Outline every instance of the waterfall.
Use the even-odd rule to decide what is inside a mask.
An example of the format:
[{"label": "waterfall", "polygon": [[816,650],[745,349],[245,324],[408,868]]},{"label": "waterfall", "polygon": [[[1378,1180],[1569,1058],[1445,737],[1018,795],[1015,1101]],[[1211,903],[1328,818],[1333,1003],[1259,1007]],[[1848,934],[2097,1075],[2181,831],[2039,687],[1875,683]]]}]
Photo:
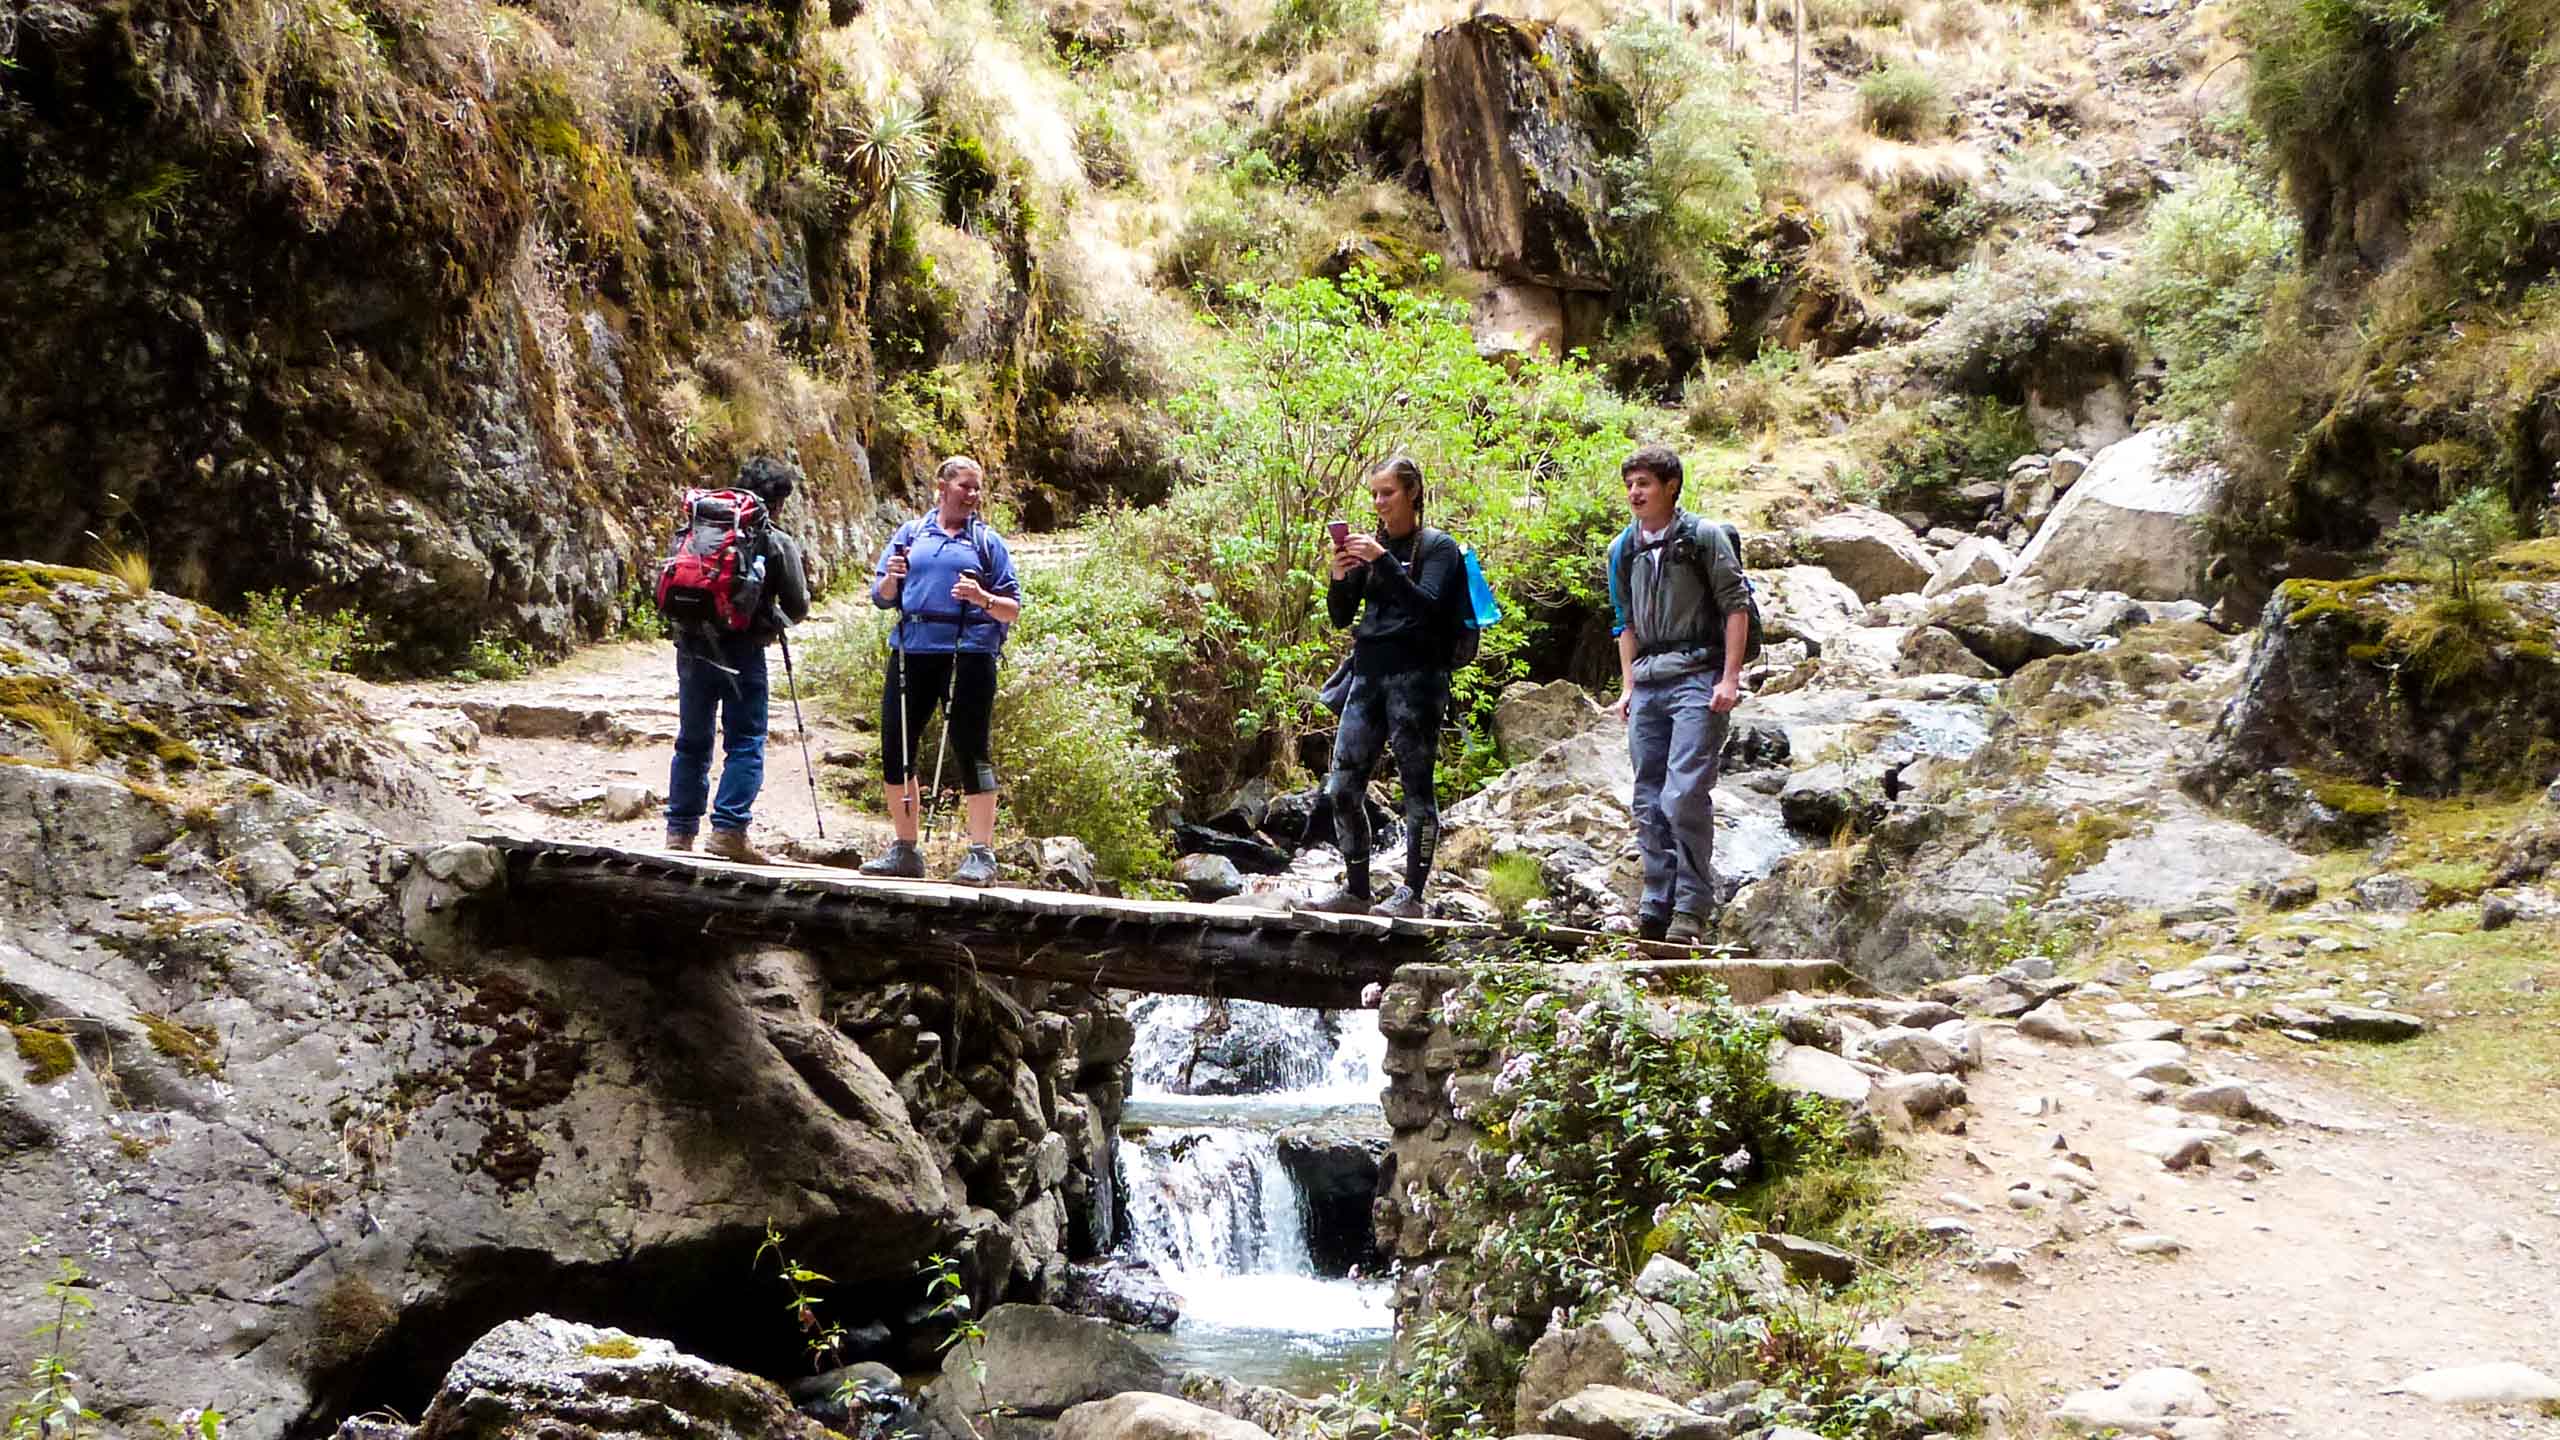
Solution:
[{"label": "waterfall", "polygon": [[1310,1205],[1277,1137],[1283,1127],[1312,1126],[1329,1135],[1383,1134],[1379,1110],[1385,1042],[1372,1011],[1325,1012],[1163,994],[1133,1000],[1132,1092],[1118,1148],[1124,1255],[1152,1266],[1182,1302],[1182,1319],[1165,1343],[1178,1363],[1304,1390],[1324,1388],[1343,1366],[1384,1347],[1392,1324],[1386,1285],[1377,1280],[1321,1275],[1310,1251]]},{"label": "waterfall", "polygon": [[1281,1162],[1273,1135],[1241,1127],[1152,1129],[1142,1144],[1124,1144],[1120,1155],[1129,1250],[1167,1276],[1268,1274],[1311,1275],[1303,1200],[1296,1182]]}]

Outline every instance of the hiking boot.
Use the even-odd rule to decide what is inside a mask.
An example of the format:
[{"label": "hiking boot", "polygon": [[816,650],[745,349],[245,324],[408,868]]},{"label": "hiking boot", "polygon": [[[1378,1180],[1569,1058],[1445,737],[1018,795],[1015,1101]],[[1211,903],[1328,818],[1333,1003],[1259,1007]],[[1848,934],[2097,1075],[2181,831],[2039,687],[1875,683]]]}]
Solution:
[{"label": "hiking boot", "polygon": [[858,867],[858,873],[866,877],[879,878],[923,879],[926,873],[924,860],[920,850],[914,842],[897,840],[879,855]]},{"label": "hiking boot", "polygon": [[1703,916],[1684,913],[1670,919],[1662,937],[1666,943],[1693,946],[1705,943],[1708,936],[1708,927]]},{"label": "hiking boot", "polygon": [[1340,914],[1371,914],[1376,900],[1370,895],[1353,891],[1347,887],[1341,887],[1318,899],[1297,901],[1290,907],[1294,910],[1311,911]]},{"label": "hiking boot", "polygon": [[1389,897],[1372,907],[1371,913],[1387,918],[1416,919],[1425,918],[1427,912],[1422,898],[1409,887],[1400,884]]},{"label": "hiking boot", "polygon": [[694,850],[697,836],[693,833],[670,830],[665,835],[664,849],[671,852],[688,852]]},{"label": "hiking boot", "polygon": [[993,884],[998,874],[998,863],[991,846],[973,843],[950,877],[951,883],[972,886],[985,886]]},{"label": "hiking boot", "polygon": [[1664,940],[1669,923],[1669,917],[1661,914],[1639,913],[1636,919],[1636,933],[1640,940],[1657,942]]},{"label": "hiking boot", "polygon": [[744,831],[713,827],[702,847],[704,852],[714,857],[733,862],[754,865],[765,865],[772,862],[748,843]]}]

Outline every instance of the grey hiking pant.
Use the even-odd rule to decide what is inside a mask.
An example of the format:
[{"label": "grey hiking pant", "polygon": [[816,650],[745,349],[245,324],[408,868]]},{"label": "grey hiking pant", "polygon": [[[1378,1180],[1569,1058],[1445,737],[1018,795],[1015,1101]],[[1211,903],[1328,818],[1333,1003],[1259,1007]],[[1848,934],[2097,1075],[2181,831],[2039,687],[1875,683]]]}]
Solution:
[{"label": "grey hiking pant", "polygon": [[1712,907],[1712,795],[1730,715],[1713,711],[1711,701],[1718,675],[1702,673],[1634,686],[1628,719],[1628,744],[1634,771],[1633,804],[1636,835],[1643,862],[1642,916],[1667,918],[1678,913],[1705,917]]}]

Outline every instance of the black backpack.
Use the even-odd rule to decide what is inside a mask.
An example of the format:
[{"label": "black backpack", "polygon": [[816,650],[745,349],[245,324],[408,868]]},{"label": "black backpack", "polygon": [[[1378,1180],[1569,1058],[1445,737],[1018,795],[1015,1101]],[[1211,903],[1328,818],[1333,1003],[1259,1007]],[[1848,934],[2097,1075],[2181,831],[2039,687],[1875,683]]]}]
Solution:
[{"label": "black backpack", "polygon": [[1452,673],[1475,662],[1480,653],[1482,629],[1476,622],[1477,606],[1475,583],[1482,573],[1470,549],[1446,531],[1426,526],[1409,572],[1420,569],[1425,549],[1436,539],[1445,540],[1457,553],[1457,566],[1452,582],[1437,603],[1444,671]]},{"label": "black backpack", "polygon": [[[1686,519],[1687,530],[1684,534],[1668,537],[1664,543],[1673,546],[1672,558],[1685,561],[1697,568],[1703,586],[1712,600],[1712,579],[1703,527],[1711,523],[1723,533],[1734,555],[1736,568],[1745,589],[1745,609],[1749,624],[1744,656],[1745,663],[1760,657],[1764,642],[1763,621],[1754,586],[1744,562],[1739,529],[1729,522],[1708,522],[1701,516],[1689,515]],[[1627,533],[1631,543],[1639,532],[1631,523]]]}]

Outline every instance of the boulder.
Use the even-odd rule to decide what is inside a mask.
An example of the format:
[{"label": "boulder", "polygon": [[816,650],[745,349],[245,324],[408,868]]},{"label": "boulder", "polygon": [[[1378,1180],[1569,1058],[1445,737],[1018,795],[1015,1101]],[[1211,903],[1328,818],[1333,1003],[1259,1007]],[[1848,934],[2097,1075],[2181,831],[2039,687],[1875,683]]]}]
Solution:
[{"label": "boulder", "polygon": [[1932,1073],[1910,1073],[1892,1076],[1878,1085],[1886,1110],[1897,1109],[1910,1120],[1923,1120],[1963,1105],[1967,1097],[1963,1084],[1952,1075]]},{"label": "boulder", "polygon": [[2053,1417],[2067,1428],[2100,1434],[2111,1429],[2138,1434],[2157,1434],[2167,1428],[2165,1422],[2186,1418],[2215,1416],[2219,1411],[2201,1379],[2186,1370],[2164,1367],[2135,1373],[2120,1385],[2101,1390],[2081,1391],[2066,1398]]},{"label": "boulder", "polygon": [[1789,640],[1803,640],[1819,652],[1840,634],[1863,625],[1866,601],[1827,569],[1810,564],[1755,570],[1751,577],[1762,612],[1766,639],[1774,645]]},{"label": "boulder", "polygon": [[1819,520],[1795,533],[1796,548],[1809,555],[1857,594],[1862,602],[1873,602],[1890,595],[1921,591],[1933,578],[1935,567],[1925,546],[1909,528],[1891,515],[1865,506],[1853,506]]},{"label": "boulder", "polygon": [[[1286,873],[1290,865],[1289,853],[1263,841],[1204,826],[1181,823],[1173,827],[1174,848],[1179,856],[1204,855],[1221,857],[1231,862],[1235,870],[1248,874],[1275,875]],[[1325,832],[1321,840],[1331,839],[1328,812]],[[1276,822],[1280,807],[1275,801],[1272,813]],[[1304,843],[1319,843],[1317,838],[1311,838]]]},{"label": "boulder", "polygon": [[1878,1031],[1861,1041],[1859,1049],[1867,1058],[1895,1070],[1910,1073],[1946,1074],[1959,1068],[1959,1058],[1947,1044],[1930,1031],[1895,1025]]},{"label": "boulder", "polygon": [[1860,1263],[1856,1256],[1830,1245],[1786,1233],[1762,1231],[1750,1237],[1756,1247],[1780,1260],[1791,1274],[1799,1278],[1835,1286],[1848,1284],[1858,1273]]},{"label": "boulder", "polygon": [[1151,1265],[1140,1262],[1112,1260],[1066,1265],[1057,1304],[1070,1313],[1145,1330],[1169,1331],[1179,1318],[1180,1300]]},{"label": "boulder", "polygon": [[2007,580],[2016,563],[2015,556],[1997,540],[1984,536],[1972,536],[1962,540],[1941,558],[1932,577],[1922,589],[1923,597],[1933,598],[1948,591],[1968,585],[1997,585]]},{"label": "boulder", "polygon": [[1317,1272],[1338,1275],[1377,1259],[1371,1216],[1388,1142],[1383,1134],[1362,1134],[1337,1121],[1297,1125],[1281,1130],[1274,1138],[1278,1156],[1297,1183],[1305,1208],[1308,1246]]},{"label": "boulder", "polygon": [[1223,855],[1196,853],[1181,857],[1176,866],[1176,877],[1192,900],[1214,901],[1240,894],[1245,886],[1237,864]]},{"label": "boulder", "polygon": [[2424,908],[2428,899],[2428,890],[2425,884],[2409,876],[2391,872],[2384,872],[2361,879],[2351,889],[2359,908],[2382,913],[2408,913]]},{"label": "boulder", "polygon": [[1504,689],[1496,705],[1493,723],[1496,739],[1504,758],[1516,763],[1536,756],[1551,745],[1599,726],[1606,715],[1577,684],[1560,679],[1542,684],[1519,680]]},{"label": "boulder", "polygon": [[2222,492],[2225,476],[2218,465],[2177,456],[2178,426],[2156,426],[2105,448],[2071,487],[2019,557],[2015,574],[2043,582],[2049,589],[2118,590],[2137,598],[2171,600],[2195,597],[2206,592],[2208,555],[2203,523]]},{"label": "boulder", "polygon": [[2027,1037],[2065,1045],[2079,1046],[2089,1042],[2085,1029],[2072,1020],[2059,1003],[2049,1001],[2018,1017],[2018,1032]]},{"label": "boulder", "polygon": [[2381,1042],[2391,1042],[2415,1038],[2426,1031],[2428,1022],[2416,1016],[2377,1008],[2332,1003],[2323,1007],[2316,1031],[2329,1038]]},{"label": "boulder", "polygon": [[1038,884],[1046,888],[1093,894],[1096,887],[1096,860],[1090,849],[1082,840],[1073,837],[1059,836],[1041,838],[1036,842],[1038,863],[1035,873]]},{"label": "boulder", "polygon": [[1817,1095],[1853,1108],[1865,1105],[1874,1087],[1866,1073],[1838,1055],[1811,1046],[1787,1045],[1782,1049],[1770,1064],[1770,1083],[1782,1091]]},{"label": "boulder", "polygon": [[1554,290],[1606,291],[1611,287],[1601,239],[1608,203],[1607,161],[1635,151],[1631,109],[1619,87],[1602,74],[1590,45],[1568,27],[1483,13],[1429,35],[1421,56],[1423,153],[1430,184],[1459,264]]},{"label": "boulder", "polygon": [[1789,827],[1803,834],[1827,838],[1880,802],[1885,765],[1872,757],[1854,762],[1831,761],[1791,773],[1779,795],[1779,808]]},{"label": "boulder", "polygon": [[658,794],[647,786],[634,782],[617,782],[606,785],[602,803],[604,819],[619,822],[639,819],[648,815],[662,803]]},{"label": "boulder", "polygon": [[[2549,737],[2560,733],[2560,668],[2534,657],[2532,646],[2491,646],[2476,674],[2420,697],[2405,695],[2406,682],[2383,668],[2382,639],[2388,624],[2427,598],[2430,583],[2413,577],[2336,583],[2296,579],[2280,586],[2262,614],[2251,656],[2236,693],[2217,722],[2191,784],[2209,800],[2244,807],[2254,820],[2287,833],[2317,833],[2326,844],[2368,839],[2390,824],[2389,784],[2411,795],[2437,796],[2522,782],[2549,783]],[[2549,635],[2560,629],[2560,591],[2546,585],[2500,586],[2521,635]]]},{"label": "boulder", "polygon": [[2560,1382],[2517,1362],[2494,1362],[2430,1370],[2413,1376],[2394,1388],[2438,1403],[2454,1405],[2528,1405],[2560,1403]]},{"label": "boulder", "polygon": [[1576,1440],[1726,1440],[1731,1427],[1719,1419],[1706,1417],[1663,1397],[1624,1387],[1594,1384],[1547,1408],[1538,1418],[1539,1431]]},{"label": "boulder", "polygon": [[2010,673],[2033,660],[2083,652],[2095,646],[2095,639],[2070,627],[2043,619],[2021,594],[2008,587],[1965,587],[1943,593],[1932,602],[1926,621],[1955,635],[1965,646],[2002,674]]},{"label": "boulder", "polygon": [[1628,1352],[1611,1327],[1595,1321],[1577,1326],[1553,1326],[1530,1347],[1515,1394],[1514,1432],[1536,1431],[1545,1412],[1589,1386],[1622,1387],[1633,1377],[1635,1367]]},{"label": "boulder", "polygon": [[1271,1440],[1270,1434],[1260,1427],[1170,1395],[1149,1393],[1124,1393],[1075,1405],[1060,1415],[1050,1440]]},{"label": "boulder", "polygon": [[1554,286],[1530,281],[1500,281],[1474,301],[1471,328],[1480,354],[1499,356],[1542,354],[1551,360],[1564,356],[1568,350],[1568,317],[1564,293]]},{"label": "boulder", "polygon": [[1171,1396],[1171,1379],[1156,1360],[1112,1325],[1045,1306],[1009,1304],[993,1308],[983,1321],[984,1339],[946,1350],[940,1377],[928,1389],[928,1411],[946,1417],[979,1415],[1001,1406],[1014,1415],[1050,1418],[1089,1401],[1141,1391]]},{"label": "boulder", "polygon": [[796,1410],[785,1391],[768,1380],[683,1354],[666,1342],[537,1314],[498,1326],[475,1342],[451,1367],[417,1425],[413,1440],[496,1440],[521,1434],[584,1434],[644,1440],[691,1440],[709,1434],[750,1434],[788,1440],[825,1440],[830,1432]]},{"label": "boulder", "polygon": [[1900,675],[1949,674],[1981,679],[1997,679],[2001,673],[1979,656],[1951,631],[1935,625],[1920,625],[1907,630],[1900,645],[1900,658],[1896,668]]}]

